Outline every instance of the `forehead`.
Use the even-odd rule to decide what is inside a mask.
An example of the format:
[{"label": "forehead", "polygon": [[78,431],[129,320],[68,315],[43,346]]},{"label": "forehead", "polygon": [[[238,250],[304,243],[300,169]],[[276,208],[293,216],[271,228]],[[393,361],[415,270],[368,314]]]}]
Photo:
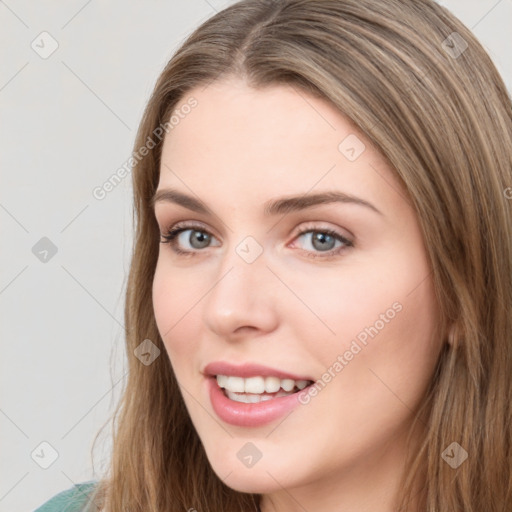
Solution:
[{"label": "forehead", "polygon": [[[250,87],[241,79],[232,78],[211,83],[206,87],[201,86],[191,90],[182,98],[173,111],[181,129],[175,126],[167,137],[172,141],[191,134],[187,127],[193,124],[196,137],[201,137],[205,130],[209,131],[208,138],[220,139],[227,134],[232,136],[235,131],[239,137],[246,136],[254,138],[258,143],[271,142],[274,147],[276,143],[284,144],[294,137],[299,137],[305,141],[315,142],[318,137],[326,136],[330,138],[342,135],[344,131],[356,132],[357,130],[348,119],[344,118],[335,106],[323,98],[313,97],[295,86],[284,84],[272,85],[257,89]],[[186,105],[192,98],[196,103],[195,109],[186,109]],[[215,133],[211,133],[211,128],[215,126]],[[190,113],[183,115],[185,109]]]},{"label": "forehead", "polygon": [[[336,189],[364,197],[373,203],[383,182],[383,173],[388,184],[393,179],[383,157],[360,131],[327,100],[315,97],[290,85],[274,85],[255,90],[240,79],[230,79],[189,90],[173,110],[176,122],[165,138],[162,152],[159,188],[174,187],[203,196],[228,199],[234,203],[250,196],[258,200],[260,204],[270,197]],[[391,201],[396,200],[396,192],[389,191]],[[194,108],[183,108],[188,104],[195,104]]]},{"label": "forehead", "polygon": [[[278,173],[279,165],[306,157],[317,165],[327,162],[332,163],[339,155],[339,143],[349,135],[356,135],[361,142],[365,138],[350,121],[346,118],[327,100],[311,96],[293,85],[273,85],[258,89],[250,87],[241,79],[231,78],[192,89],[185,94],[173,111],[171,129],[165,138],[163,152],[165,158],[171,158],[175,164],[187,162],[191,166],[194,162],[213,155],[218,163],[222,160],[223,167],[248,167],[242,164],[261,162],[272,158],[274,171]],[[369,141],[365,140],[364,145],[378,158],[377,152],[369,147]],[[188,106],[191,101],[195,104],[194,109]]]}]

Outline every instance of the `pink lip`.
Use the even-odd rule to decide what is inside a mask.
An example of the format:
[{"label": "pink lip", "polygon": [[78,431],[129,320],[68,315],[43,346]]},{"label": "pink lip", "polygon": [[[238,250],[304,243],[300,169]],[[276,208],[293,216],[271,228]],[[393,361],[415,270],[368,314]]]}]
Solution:
[{"label": "pink lip", "polygon": [[245,427],[257,427],[268,423],[286,414],[286,413],[299,405],[299,392],[293,394],[258,403],[243,403],[234,401],[229,399],[218,385],[215,377],[207,377],[208,392],[213,409],[219,418],[225,422],[233,425]]},{"label": "pink lip", "polygon": [[256,376],[275,376],[281,379],[303,380],[314,381],[313,377],[305,376],[299,376],[273,368],[256,364],[248,363],[241,365],[235,365],[225,362],[220,361],[210,363],[204,368],[203,373],[207,376],[225,375],[242,377],[246,378]]}]

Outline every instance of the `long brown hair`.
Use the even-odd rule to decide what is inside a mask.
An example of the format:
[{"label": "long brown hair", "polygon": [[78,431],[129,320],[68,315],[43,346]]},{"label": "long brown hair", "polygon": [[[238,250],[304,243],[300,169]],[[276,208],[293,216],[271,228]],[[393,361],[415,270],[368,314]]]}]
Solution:
[{"label": "long brown hair", "polygon": [[[502,512],[512,510],[512,204],[512,100],[492,61],[470,31],[444,8],[430,0],[244,0],[216,14],[194,31],[176,52],[159,77],[144,114],[134,146],[137,152],[150,139],[192,88],[232,75],[244,78],[254,88],[289,83],[299,90],[329,100],[378,147],[406,188],[417,213],[433,271],[432,276],[441,313],[440,324],[446,340],[420,412],[427,424],[419,451],[409,453],[397,506],[403,511],[411,510],[414,480],[421,476],[425,485],[420,510],[428,512]],[[150,203],[158,183],[161,145],[159,140],[144,158],[134,161],[133,174],[135,236],[125,305],[126,341],[129,369],[126,387],[113,419],[114,442],[111,466],[94,494],[92,504],[112,512],[159,512],[190,510],[223,512],[256,510],[261,496],[236,492],[225,485],[213,472],[185,407],[168,357],[159,357],[147,367],[133,353],[144,339],[149,339],[165,354],[165,349],[156,326],[152,303],[152,283],[158,255],[159,231]],[[441,454],[456,441],[469,455],[459,467],[453,468]]]}]

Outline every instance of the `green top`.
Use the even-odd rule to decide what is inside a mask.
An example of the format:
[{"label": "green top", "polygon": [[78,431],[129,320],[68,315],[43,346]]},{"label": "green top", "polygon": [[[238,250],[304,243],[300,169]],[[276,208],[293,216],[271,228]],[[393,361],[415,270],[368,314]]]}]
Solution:
[{"label": "green top", "polygon": [[38,508],[33,512],[81,512],[83,508],[88,502],[89,493],[94,490],[94,485],[98,482],[94,481],[88,481],[82,483],[76,484],[69,489],[63,491],[53,497]]}]

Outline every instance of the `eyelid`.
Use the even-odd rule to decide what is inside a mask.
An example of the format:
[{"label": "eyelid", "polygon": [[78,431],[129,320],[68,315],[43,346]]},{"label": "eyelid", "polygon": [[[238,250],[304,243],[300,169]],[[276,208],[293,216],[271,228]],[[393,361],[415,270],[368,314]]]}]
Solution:
[{"label": "eyelid", "polygon": [[[304,234],[315,232],[326,233],[342,243],[342,246],[328,251],[311,251],[299,249],[306,254],[309,259],[322,259],[326,261],[332,259],[339,257],[342,252],[354,246],[354,238],[352,234],[346,236],[340,232],[340,227],[333,228],[317,224],[325,221],[309,221],[294,229],[292,242]],[[188,220],[174,223],[167,228],[165,233],[160,235],[165,239],[160,243],[167,243],[176,254],[186,257],[192,257],[206,251],[204,249],[188,250],[180,249],[177,245],[176,238],[185,231],[192,230],[201,231],[216,239],[218,238],[201,222]]]},{"label": "eyelid", "polygon": [[[325,221],[308,221],[302,224],[293,231],[293,236],[294,238],[304,233],[304,232],[317,231],[317,232],[330,231],[335,232],[337,236],[341,237],[352,243],[354,238],[354,237],[349,231],[338,226],[334,227],[331,227],[326,224],[325,225]],[[346,234],[342,233],[345,232]]]},{"label": "eyelid", "polygon": [[208,227],[200,221],[192,220],[187,221],[179,221],[175,223],[171,223],[168,228],[167,226],[162,230],[166,233],[172,231],[192,229],[193,230],[196,228],[200,228],[200,231],[203,231],[214,237],[218,239],[217,235]]},{"label": "eyelid", "polygon": [[[326,230],[337,231],[342,230],[347,234],[338,234],[349,241],[353,240],[354,236],[351,232],[344,228],[337,226],[333,228],[322,224],[326,221],[306,221],[305,225],[300,223],[299,227],[294,228],[292,235],[295,237],[305,232],[303,231],[310,230],[319,231]],[[191,229],[199,227],[209,234],[218,238],[208,226],[201,221],[193,220],[187,220],[185,221],[179,221],[175,223],[170,223],[169,227],[164,227],[163,231],[169,232],[168,231],[182,228],[185,229]]]}]

